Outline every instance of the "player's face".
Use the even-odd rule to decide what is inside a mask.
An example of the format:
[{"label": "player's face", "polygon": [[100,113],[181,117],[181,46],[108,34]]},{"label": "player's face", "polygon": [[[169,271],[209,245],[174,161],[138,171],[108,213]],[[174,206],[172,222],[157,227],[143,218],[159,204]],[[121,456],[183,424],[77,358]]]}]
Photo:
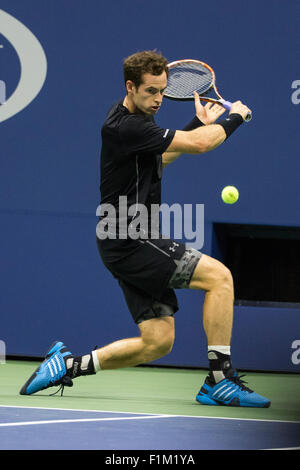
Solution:
[{"label": "player's face", "polygon": [[132,93],[131,97],[136,108],[143,113],[149,115],[155,115],[158,111],[162,103],[163,95],[165,89],[167,85],[167,75],[165,71],[160,75],[158,76],[147,73],[143,75],[143,81],[141,85],[137,89],[133,84],[132,89]]}]

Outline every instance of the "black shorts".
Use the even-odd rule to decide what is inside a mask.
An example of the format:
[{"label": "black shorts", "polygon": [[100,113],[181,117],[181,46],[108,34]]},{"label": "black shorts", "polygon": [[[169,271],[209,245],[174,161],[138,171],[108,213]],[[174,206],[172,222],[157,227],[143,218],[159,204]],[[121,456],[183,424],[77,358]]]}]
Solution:
[{"label": "black shorts", "polygon": [[[108,239],[102,240],[96,239],[99,252],[104,264],[119,282],[124,294],[126,302],[135,322],[140,323],[145,320],[158,317],[173,315],[178,309],[178,303],[174,288],[186,287],[202,254],[194,250],[188,257],[185,244],[165,238],[146,240],[134,240],[130,239],[124,240],[114,240]],[[184,275],[178,275],[178,270]]]}]

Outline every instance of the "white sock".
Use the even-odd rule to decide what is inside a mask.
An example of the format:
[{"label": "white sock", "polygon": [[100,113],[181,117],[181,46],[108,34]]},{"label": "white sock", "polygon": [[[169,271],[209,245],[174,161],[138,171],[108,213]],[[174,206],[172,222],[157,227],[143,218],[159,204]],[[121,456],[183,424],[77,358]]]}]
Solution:
[{"label": "white sock", "polygon": [[91,354],[92,354],[92,356],[94,367],[96,373],[101,370],[101,369],[98,358],[96,350],[93,350]]},{"label": "white sock", "polygon": [[216,351],[226,355],[231,355],[231,348],[230,346],[214,345],[209,345],[208,348],[208,352],[214,350],[212,351]]}]

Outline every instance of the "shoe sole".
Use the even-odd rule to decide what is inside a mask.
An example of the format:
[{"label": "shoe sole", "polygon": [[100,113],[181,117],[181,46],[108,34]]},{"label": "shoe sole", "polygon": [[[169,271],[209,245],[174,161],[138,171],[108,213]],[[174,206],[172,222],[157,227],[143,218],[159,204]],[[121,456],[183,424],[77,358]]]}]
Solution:
[{"label": "shoe sole", "polygon": [[214,406],[222,406],[243,407],[264,408],[269,408],[271,404],[271,402],[270,401],[264,404],[237,404],[236,402],[232,403],[231,402],[227,404],[227,403],[218,402],[212,399],[206,395],[198,394],[196,397],[196,401],[201,404],[205,405]]}]

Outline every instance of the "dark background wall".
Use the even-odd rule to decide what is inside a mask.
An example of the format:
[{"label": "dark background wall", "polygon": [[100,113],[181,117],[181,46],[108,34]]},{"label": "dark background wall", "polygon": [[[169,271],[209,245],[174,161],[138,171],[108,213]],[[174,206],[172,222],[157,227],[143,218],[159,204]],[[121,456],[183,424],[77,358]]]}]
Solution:
[{"label": "dark background wall", "polygon": [[[253,121],[244,125],[223,145],[207,155],[185,156],[165,170],[163,190],[164,203],[205,204],[205,239],[202,251],[219,258],[233,269],[238,291],[242,297],[237,299],[232,347],[234,362],[238,368],[299,371],[300,316],[299,283],[299,201],[299,97],[299,2],[276,0],[239,0],[202,2],[198,0],[106,1],[92,0],[2,0],[0,8],[26,26],[40,42],[47,59],[47,76],[40,93],[25,109],[8,119],[1,119],[1,113],[16,89],[21,73],[21,63],[13,43],[0,27],[0,79],[6,83],[7,102],[0,109],[0,287],[0,339],[6,342],[6,354],[41,356],[53,340],[62,339],[77,355],[120,338],[137,334],[118,286],[99,258],[95,242],[96,210],[99,203],[99,155],[101,143],[100,128],[110,104],[123,97],[122,59],[138,50],[158,48],[170,61],[182,58],[197,58],[214,66],[220,91],[230,100],[242,99],[253,111]],[[156,363],[206,367],[206,342],[202,327],[202,292],[178,292],[180,311],[176,314],[177,336],[173,352]],[[193,103],[177,103],[166,101],[156,120],[160,125],[174,129],[181,129],[193,116]],[[225,185],[236,185],[241,193],[236,205],[225,205],[219,196]],[[275,295],[284,284],[291,293],[285,300]],[[252,292],[244,294],[246,285],[253,285]],[[261,246],[261,239],[267,240],[266,249]]]}]

